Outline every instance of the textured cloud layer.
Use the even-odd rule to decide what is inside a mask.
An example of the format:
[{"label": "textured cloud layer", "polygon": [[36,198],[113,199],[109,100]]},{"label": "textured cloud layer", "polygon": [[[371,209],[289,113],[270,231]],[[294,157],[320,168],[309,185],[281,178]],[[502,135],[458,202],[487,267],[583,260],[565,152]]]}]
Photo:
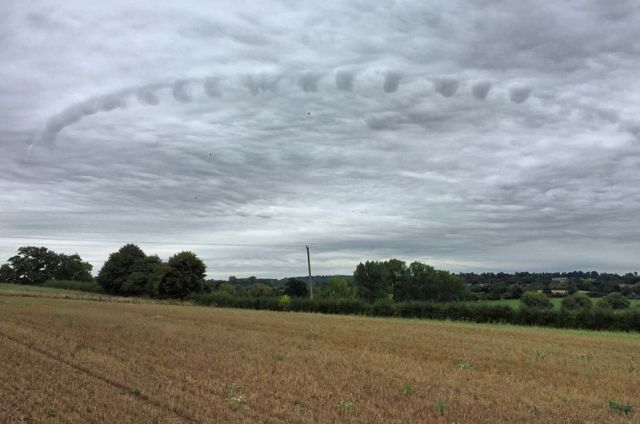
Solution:
[{"label": "textured cloud layer", "polygon": [[0,95],[0,229],[0,255],[7,258],[22,244],[42,244],[89,257],[97,266],[124,242],[139,242],[148,252],[166,255],[186,248],[205,256],[211,276],[304,274],[306,268],[304,244],[310,244],[317,273],[351,272],[359,260],[394,256],[425,261],[453,270],[592,269],[620,271],[637,270],[640,229],[635,221],[640,211],[640,123],[637,117],[640,94],[636,75],[640,62],[640,11],[630,2],[581,1],[575,4],[547,4],[541,9],[506,1],[389,2],[216,2],[187,1],[180,8],[151,1],[95,3],[72,0],[63,3],[10,1],[0,4],[0,74],[4,82]]}]

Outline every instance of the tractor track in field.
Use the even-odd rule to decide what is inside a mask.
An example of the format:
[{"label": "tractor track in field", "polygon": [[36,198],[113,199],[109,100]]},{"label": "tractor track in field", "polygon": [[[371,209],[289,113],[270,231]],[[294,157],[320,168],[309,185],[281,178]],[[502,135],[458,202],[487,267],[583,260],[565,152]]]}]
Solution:
[{"label": "tractor track in field", "polygon": [[0,336],[31,351],[35,352],[47,358],[63,365],[67,366],[92,378],[98,380],[111,386],[124,391],[138,399],[159,409],[164,410],[189,423],[200,424],[200,422],[180,409],[171,407],[148,396],[142,393],[138,393],[132,388],[121,382],[99,374],[88,368],[46,351],[31,344],[4,333],[0,330]]}]

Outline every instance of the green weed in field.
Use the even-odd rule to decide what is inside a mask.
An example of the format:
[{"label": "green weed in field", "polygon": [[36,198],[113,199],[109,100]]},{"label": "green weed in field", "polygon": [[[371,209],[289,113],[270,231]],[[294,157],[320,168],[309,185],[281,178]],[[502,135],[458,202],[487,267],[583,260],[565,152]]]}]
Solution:
[{"label": "green weed in field", "polygon": [[446,401],[445,401],[441,399],[437,399],[434,404],[434,410],[438,413],[442,415],[444,414],[448,407]]},{"label": "green weed in field", "polygon": [[471,369],[472,367],[470,363],[467,359],[464,358],[460,360],[457,365],[457,368],[462,369]]},{"label": "green weed in field", "polygon": [[224,391],[227,395],[231,395],[240,394],[242,391],[242,387],[237,384],[233,383],[224,386]]},{"label": "green weed in field", "polygon": [[616,401],[610,401],[609,403],[609,407],[610,411],[615,412],[622,413],[625,415],[631,414],[633,411],[633,409],[630,403],[623,404],[615,402]]},{"label": "green weed in field", "polygon": [[350,401],[347,401],[341,400],[337,403],[337,407],[340,409],[347,411],[352,411],[356,409],[356,407],[354,403]]},{"label": "green weed in field", "polygon": [[296,400],[294,403],[294,409],[298,412],[303,412],[307,409],[308,405],[308,401],[306,400]]},{"label": "green weed in field", "polygon": [[414,389],[412,384],[408,382],[404,382],[402,390],[405,395],[410,395],[414,393]]},{"label": "green weed in field", "polygon": [[534,353],[536,353],[536,358],[539,359],[544,359],[553,354],[553,352],[545,350],[538,350]]}]

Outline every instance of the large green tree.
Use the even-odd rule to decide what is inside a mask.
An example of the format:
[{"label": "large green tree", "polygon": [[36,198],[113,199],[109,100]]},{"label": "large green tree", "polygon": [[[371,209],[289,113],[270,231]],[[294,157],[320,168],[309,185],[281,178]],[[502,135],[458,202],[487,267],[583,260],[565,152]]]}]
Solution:
[{"label": "large green tree", "polygon": [[94,278],[91,275],[92,265],[83,261],[78,254],[69,255],[59,254],[50,250],[45,247],[25,246],[19,248],[16,255],[8,259],[7,263],[0,267],[0,280],[18,284],[41,284],[48,280],[67,280],[90,281]]},{"label": "large green tree", "polygon": [[[136,267],[140,261],[146,258],[144,252],[137,246],[133,244],[127,244],[119,249],[118,251],[111,254],[100,271],[97,278],[98,283],[102,286],[105,292],[113,294],[128,294],[123,290],[123,286],[127,281],[132,273],[138,271]],[[129,285],[134,285],[131,281]]]},{"label": "large green tree", "polygon": [[375,261],[365,261],[367,262],[358,264],[354,272],[354,283],[361,298],[369,302],[373,302],[377,300],[392,298],[392,287],[387,266],[385,262]]},{"label": "large green tree", "polygon": [[203,261],[191,252],[185,251],[177,254],[170,258],[168,262],[169,270],[164,275],[158,286],[158,296],[166,298],[183,298],[192,293],[202,292],[204,289],[206,267]]}]

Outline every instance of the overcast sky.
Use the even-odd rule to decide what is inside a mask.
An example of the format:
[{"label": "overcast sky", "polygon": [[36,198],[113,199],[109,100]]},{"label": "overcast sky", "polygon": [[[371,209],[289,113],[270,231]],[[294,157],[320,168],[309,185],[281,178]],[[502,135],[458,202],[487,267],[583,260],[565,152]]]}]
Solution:
[{"label": "overcast sky", "polygon": [[422,261],[451,271],[590,270],[623,272],[640,270],[640,4],[636,1],[344,1],[175,1],[41,1],[1,0],[0,15],[0,262],[24,245],[43,245],[60,252],[78,253],[99,269],[109,253],[130,242],[164,258],[181,250],[192,250],[205,260],[210,277],[244,276],[277,277],[306,274],[305,243],[311,246],[314,274],[351,273],[360,260],[393,258]]}]

